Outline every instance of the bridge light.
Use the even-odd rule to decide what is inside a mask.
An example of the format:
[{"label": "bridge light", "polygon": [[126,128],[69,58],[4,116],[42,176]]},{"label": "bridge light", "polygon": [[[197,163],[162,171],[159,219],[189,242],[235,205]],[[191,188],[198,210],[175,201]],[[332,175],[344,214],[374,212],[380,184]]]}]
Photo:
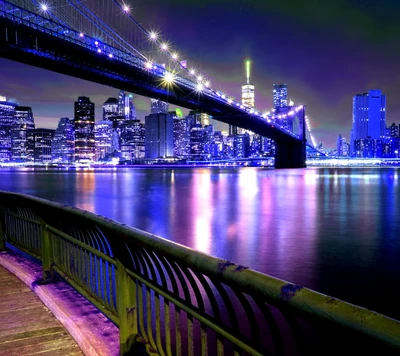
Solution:
[{"label": "bridge light", "polygon": [[109,58],[113,58],[113,54],[111,53],[107,56],[109,56]]},{"label": "bridge light", "polygon": [[254,109],[251,109],[250,112],[252,114],[255,112]]},{"label": "bridge light", "polygon": [[97,41],[94,42],[96,46],[100,43]]},{"label": "bridge light", "polygon": [[200,83],[203,79],[203,78],[200,74],[197,78],[197,79]]},{"label": "bridge light", "polygon": [[178,54],[176,52],[172,54],[171,57],[175,60],[179,59],[178,58]]},{"label": "bridge light", "polygon": [[81,33],[80,32],[79,37],[83,38],[85,36],[83,35],[85,34]]},{"label": "bridge light", "polygon": [[167,84],[171,84],[173,83],[175,78],[174,74],[170,72],[166,72],[164,76],[164,82]]},{"label": "bridge light", "polygon": [[145,68],[150,70],[151,69],[153,68],[152,62],[149,61],[145,63]]},{"label": "bridge light", "polygon": [[150,32],[149,36],[151,40],[155,41],[157,38],[157,33],[153,31],[151,32]]},{"label": "bridge light", "polygon": [[198,83],[196,87],[196,89],[199,93],[200,92],[204,89],[204,87],[202,83]]},{"label": "bridge light", "polygon": [[168,49],[168,47],[167,43],[163,43],[161,46],[161,49],[165,51],[169,50]]},{"label": "bridge light", "polygon": [[232,104],[233,100],[229,98],[228,98],[227,102],[229,103],[227,104]]},{"label": "bridge light", "polygon": [[191,69],[190,72],[191,75],[195,75],[196,73],[194,69]]},{"label": "bridge light", "polygon": [[123,4],[123,11],[127,13],[131,10],[130,9],[128,5],[127,4]]},{"label": "bridge light", "polygon": [[226,97],[224,94],[222,95],[221,96],[222,99],[226,99]]},{"label": "bridge light", "polygon": [[43,12],[47,12],[49,8],[48,9],[48,5],[44,3],[43,3],[39,5],[41,6],[40,7]]},{"label": "bridge light", "polygon": [[102,52],[101,49],[97,49],[97,52],[100,53]]},{"label": "bridge light", "polygon": [[207,80],[204,84],[204,86],[208,88],[210,86],[210,82],[208,81]]}]

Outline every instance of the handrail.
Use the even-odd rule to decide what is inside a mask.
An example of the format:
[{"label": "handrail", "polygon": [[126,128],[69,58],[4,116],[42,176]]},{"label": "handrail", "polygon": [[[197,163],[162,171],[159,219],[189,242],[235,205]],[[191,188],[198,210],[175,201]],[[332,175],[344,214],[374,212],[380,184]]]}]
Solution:
[{"label": "handrail", "polygon": [[43,279],[51,282],[54,270],[97,307],[120,328],[121,355],[127,352],[139,336],[161,355],[196,354],[194,345],[200,349],[202,354],[247,354],[254,355],[277,354],[286,355],[293,354],[293,347],[299,352],[324,347],[323,342],[352,342],[358,351],[361,344],[366,347],[371,343],[400,352],[400,322],[377,313],[272,277],[222,259],[213,257],[132,227],[127,226],[89,212],[23,194],[0,192],[0,250],[5,248],[5,242],[12,244],[41,259],[43,266]]}]

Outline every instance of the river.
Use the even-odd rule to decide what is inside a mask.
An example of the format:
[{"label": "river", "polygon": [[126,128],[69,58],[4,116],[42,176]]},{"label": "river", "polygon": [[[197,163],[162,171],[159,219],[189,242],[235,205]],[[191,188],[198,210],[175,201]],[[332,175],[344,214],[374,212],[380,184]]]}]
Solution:
[{"label": "river", "polygon": [[76,171],[2,168],[0,172],[0,189],[30,194],[85,209],[147,231],[212,255],[234,261],[262,272],[377,311],[400,320],[400,311],[397,306],[400,299],[400,189],[398,169],[394,168],[317,168],[278,170],[254,168],[126,168]]}]

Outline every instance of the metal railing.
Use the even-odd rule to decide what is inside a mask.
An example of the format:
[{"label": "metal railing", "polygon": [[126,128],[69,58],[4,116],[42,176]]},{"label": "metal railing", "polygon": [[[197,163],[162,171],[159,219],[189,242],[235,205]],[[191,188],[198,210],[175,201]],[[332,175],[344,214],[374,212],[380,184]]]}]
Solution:
[{"label": "metal railing", "polygon": [[69,284],[90,301],[120,328],[121,355],[127,353],[139,339],[160,355],[294,355],[312,353],[327,354],[353,350],[359,352],[378,346],[382,354],[398,353],[400,349],[400,322],[382,315],[257,272],[248,268],[204,254],[145,232],[85,211],[23,194],[0,192],[0,250],[5,249],[7,242],[43,261],[43,280],[51,282],[54,272],[60,274]]}]

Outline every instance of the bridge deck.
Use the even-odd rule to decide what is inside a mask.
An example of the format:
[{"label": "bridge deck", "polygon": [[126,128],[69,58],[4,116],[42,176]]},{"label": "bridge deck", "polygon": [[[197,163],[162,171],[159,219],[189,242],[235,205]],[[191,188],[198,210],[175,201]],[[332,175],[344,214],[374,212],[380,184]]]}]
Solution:
[{"label": "bridge deck", "polygon": [[31,355],[35,354],[46,355],[83,355],[77,344],[51,312],[47,309],[36,295],[20,280],[4,268],[0,266],[0,355]]}]

